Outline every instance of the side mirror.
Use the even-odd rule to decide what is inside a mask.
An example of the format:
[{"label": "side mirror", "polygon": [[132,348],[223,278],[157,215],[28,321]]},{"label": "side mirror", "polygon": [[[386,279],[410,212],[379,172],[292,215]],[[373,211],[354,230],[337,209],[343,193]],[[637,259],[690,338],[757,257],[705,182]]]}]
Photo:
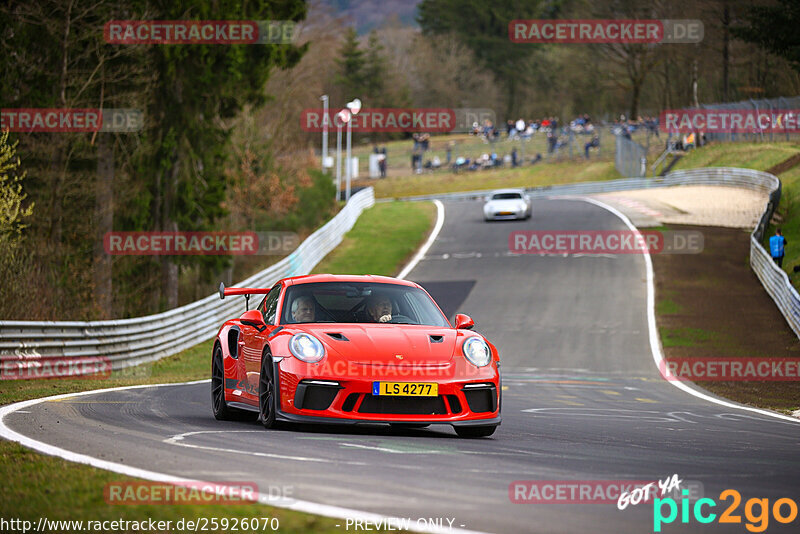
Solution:
[{"label": "side mirror", "polygon": [[463,314],[457,314],[455,317],[456,329],[466,329],[468,330],[474,328],[474,322],[472,318],[467,315]]},{"label": "side mirror", "polygon": [[262,313],[258,310],[249,310],[240,315],[240,321],[242,324],[252,326],[258,329],[262,329],[266,327],[266,324],[263,317]]}]

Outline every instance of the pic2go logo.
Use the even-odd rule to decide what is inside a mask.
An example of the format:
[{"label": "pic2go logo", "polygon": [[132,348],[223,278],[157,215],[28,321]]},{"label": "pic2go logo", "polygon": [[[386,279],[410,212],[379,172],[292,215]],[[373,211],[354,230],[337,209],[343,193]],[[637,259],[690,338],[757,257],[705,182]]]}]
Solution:
[{"label": "pic2go logo", "polygon": [[[744,505],[744,515],[748,522],[744,525],[748,531],[758,533],[765,531],[769,525],[770,513],[777,522],[784,524],[792,523],[797,517],[798,513],[797,503],[787,497],[775,500],[771,508],[769,498],[751,498]],[[703,498],[696,501],[692,507],[689,503],[688,491],[683,489],[680,509],[681,523],[686,524],[691,522],[690,511],[698,523],[707,524],[713,522],[718,516],[710,511],[717,506],[716,502],[709,498]],[[662,524],[671,524],[676,520],[679,512],[678,505],[674,499],[670,498],[660,499],[656,498],[653,503],[653,526],[654,532],[661,532]],[[741,495],[737,490],[727,489],[720,493],[719,500],[724,502],[730,497],[732,501],[719,517],[718,522],[723,523],[742,524],[742,516],[734,514],[742,501]],[[788,514],[783,514],[788,508]],[[668,515],[664,515],[668,509]]]}]

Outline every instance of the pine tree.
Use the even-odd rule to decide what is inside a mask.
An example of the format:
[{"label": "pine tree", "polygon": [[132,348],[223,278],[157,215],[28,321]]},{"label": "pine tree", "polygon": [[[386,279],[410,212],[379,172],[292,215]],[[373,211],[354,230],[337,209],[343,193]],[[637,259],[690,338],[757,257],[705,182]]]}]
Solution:
[{"label": "pine tree", "polygon": [[334,81],[336,85],[340,86],[343,91],[344,95],[356,95],[362,92],[365,87],[367,64],[364,51],[360,49],[357,32],[352,26],[345,34],[345,40],[340,50],[340,58],[336,60],[337,64],[339,68],[339,72]]},{"label": "pine tree", "polygon": [[375,101],[380,105],[385,105],[389,102],[380,102],[381,99],[385,99],[387,70],[387,60],[383,53],[384,48],[379,42],[376,31],[372,31],[369,36],[365,60],[364,92],[367,97]]}]

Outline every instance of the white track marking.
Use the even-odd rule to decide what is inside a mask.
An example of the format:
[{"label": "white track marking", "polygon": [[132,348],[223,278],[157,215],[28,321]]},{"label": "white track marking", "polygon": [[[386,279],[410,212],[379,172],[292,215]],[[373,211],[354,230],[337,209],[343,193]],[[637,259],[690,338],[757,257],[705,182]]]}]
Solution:
[{"label": "white track marking", "polygon": [[435,200],[433,201],[437,208],[437,220],[431,233],[427,240],[412,259],[402,270],[396,277],[403,280],[416,266],[430,248],[440,232],[444,223],[445,217],[445,211],[443,203],[439,200]]},{"label": "white track marking", "polygon": [[203,434],[225,434],[227,435],[235,433],[259,433],[263,434],[264,430],[244,431],[195,431],[174,435],[162,441],[167,444],[196,449],[247,455],[297,461],[327,463],[332,463],[363,466],[368,464],[361,462],[355,462],[345,461],[341,462],[320,458],[292,456],[256,451],[249,451],[192,444],[183,440],[188,437]]},{"label": "white track marking", "polygon": [[[664,368],[664,358],[656,324],[655,312],[654,287],[654,275],[651,256],[648,251],[643,254],[646,267],[647,295],[647,313],[650,345],[653,359],[659,372]],[[747,406],[736,403],[715,398],[695,389],[682,381],[674,380],[666,380],[674,386],[696,397],[712,403],[731,408],[748,411],[791,422],[800,423],[797,419],[771,411]],[[563,200],[574,200],[587,202],[607,210],[622,220],[631,231],[636,232],[640,231],[633,224],[628,217],[613,207],[595,199],[583,197],[572,197]]]},{"label": "white track marking", "polygon": [[[5,417],[43,402],[109,392],[146,388],[190,385],[210,382],[210,379],[180,383],[128,386],[65,394],[20,402],[0,407],[0,437],[20,444],[41,453],[61,458],[73,462],[83,464],[128,476],[159,482],[175,484],[198,483],[209,482],[166,474],[99,459],[88,455],[74,452],[27,437],[6,426]],[[345,520],[350,519],[373,523],[390,521],[397,525],[402,518],[329,505],[259,493],[258,502],[265,505],[332,518]],[[412,531],[436,534],[482,534],[478,531],[429,525],[422,526],[415,522],[412,517]],[[214,484],[215,493],[224,496],[230,494],[234,487],[221,484]]]}]

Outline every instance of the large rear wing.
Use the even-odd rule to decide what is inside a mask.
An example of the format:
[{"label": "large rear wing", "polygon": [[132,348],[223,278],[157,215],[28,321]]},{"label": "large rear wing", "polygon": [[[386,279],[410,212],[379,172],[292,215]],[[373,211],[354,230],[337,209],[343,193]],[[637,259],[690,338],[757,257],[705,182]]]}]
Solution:
[{"label": "large rear wing", "polygon": [[267,294],[270,290],[270,288],[254,288],[234,287],[226,288],[221,281],[219,288],[220,299],[223,299],[227,296],[232,296],[241,295],[245,296],[247,302],[249,300],[250,295],[257,294]]}]

